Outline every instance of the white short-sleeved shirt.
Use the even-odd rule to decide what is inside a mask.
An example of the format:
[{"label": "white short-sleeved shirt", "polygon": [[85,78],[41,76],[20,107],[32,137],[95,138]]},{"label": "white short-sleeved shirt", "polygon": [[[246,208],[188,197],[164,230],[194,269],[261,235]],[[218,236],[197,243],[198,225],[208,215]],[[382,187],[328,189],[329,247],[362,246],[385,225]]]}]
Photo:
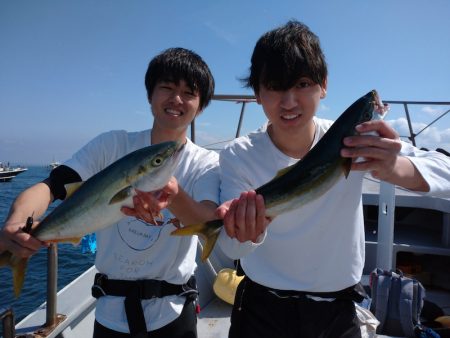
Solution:
[{"label": "white short-sleeved shirt", "polygon": [[[163,209],[163,225],[149,224],[133,217],[125,217],[119,222],[97,233],[97,251],[95,263],[97,269],[112,279],[124,279],[128,280],[147,279],[163,280],[175,284],[185,284],[196,269],[195,257],[197,246],[197,236],[169,236],[175,228],[170,222],[174,217],[167,209]],[[123,156],[135,150],[150,145],[151,130],[138,132],[112,131],[99,135],[79,151],[64,164],[72,168],[85,180]],[[180,186],[197,201],[208,200],[218,203],[219,191],[218,154],[200,147],[188,140],[182,151],[179,163],[174,174]],[[148,330],[154,330],[164,326],[178,317],[182,310],[186,298],[175,296],[141,301],[143,308]],[[129,329],[124,307],[124,297],[103,296],[97,300],[95,319],[104,326],[116,331],[128,333]]]},{"label": "white short-sleeved shirt", "polygon": [[[360,281],[365,259],[365,242],[362,203],[362,185],[364,172],[351,171],[347,179],[343,175],[334,186],[322,196],[294,210],[275,217],[270,224],[262,241],[257,244],[249,242],[242,243],[221,234],[218,241],[221,248],[228,256],[234,259],[240,258],[242,266],[249,277],[256,282],[276,289],[321,292],[337,291],[355,284]],[[293,164],[298,160],[285,155],[273,144],[265,126],[255,132],[237,139],[220,153],[221,181],[221,202],[238,197],[241,192],[256,188],[272,179],[279,170]],[[450,190],[450,160],[444,155],[434,152],[424,152],[403,142],[402,153],[408,156],[421,173],[430,186],[430,194],[445,196]],[[332,121],[314,118],[316,129],[313,147],[331,125]]]}]

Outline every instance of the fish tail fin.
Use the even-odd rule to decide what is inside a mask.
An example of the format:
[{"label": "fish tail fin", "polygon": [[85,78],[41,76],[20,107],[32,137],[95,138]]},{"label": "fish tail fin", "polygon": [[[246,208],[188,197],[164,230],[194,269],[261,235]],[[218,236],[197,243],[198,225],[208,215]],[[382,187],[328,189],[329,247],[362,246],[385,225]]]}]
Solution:
[{"label": "fish tail fin", "polygon": [[9,263],[12,269],[13,275],[13,284],[15,297],[18,298],[20,295],[24,282],[25,273],[28,261],[28,258],[20,258],[12,256]]},{"label": "fish tail fin", "polygon": [[180,236],[197,235],[203,238],[205,242],[203,246],[203,250],[201,259],[204,261],[208,258],[213,249],[219,235],[221,227],[223,226],[222,220],[214,220],[209,222],[190,225],[174,230],[170,235]]},{"label": "fish tail fin", "polygon": [[201,259],[203,262],[207,260],[212,251],[217,240],[220,232],[220,229],[219,229],[216,231],[210,236],[206,238],[205,237],[205,242],[203,246],[202,254]]}]

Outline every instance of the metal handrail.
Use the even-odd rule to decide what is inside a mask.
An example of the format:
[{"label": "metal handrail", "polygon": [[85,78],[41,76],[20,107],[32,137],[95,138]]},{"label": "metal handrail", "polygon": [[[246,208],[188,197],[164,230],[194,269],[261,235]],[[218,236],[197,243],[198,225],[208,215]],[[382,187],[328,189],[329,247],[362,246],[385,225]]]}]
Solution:
[{"label": "metal handrail", "polygon": [[5,309],[7,310],[2,309],[0,312],[0,320],[2,321],[3,331],[3,338],[14,338],[15,336],[15,323],[14,314],[12,310],[13,309]]},{"label": "metal handrail", "polygon": [[444,116],[450,112],[450,109],[446,111],[440,115],[438,117],[428,124],[421,130],[417,133],[414,133],[412,126],[411,118],[409,112],[409,105],[450,105],[450,101],[402,101],[386,100],[385,103],[390,104],[402,104],[404,107],[405,115],[407,119],[409,130],[410,135],[406,137],[411,141],[414,146],[416,146],[416,137]]},{"label": "metal handrail", "polygon": [[[450,109],[446,111],[439,116],[423,128],[419,132],[415,133],[412,126],[412,122],[409,110],[409,105],[450,105],[450,101],[419,101],[397,100],[383,100],[384,103],[391,104],[398,104],[403,105],[405,114],[407,120],[409,131],[410,136],[401,136],[409,139],[414,146],[416,146],[416,137],[444,116],[450,112]],[[239,137],[244,114],[245,112],[245,108],[247,103],[256,102],[256,97],[252,95],[229,95],[217,94],[213,96],[213,100],[218,101],[223,101],[234,102],[242,105],[236,132],[235,137]],[[191,139],[195,144],[195,119],[191,125]]]},{"label": "metal handrail", "polygon": [[57,322],[57,286],[58,264],[58,255],[57,244],[51,244],[47,251],[48,268],[47,279],[47,292],[46,315],[46,321],[45,326],[50,327],[54,326]]},{"label": "metal handrail", "polygon": [[[57,314],[57,277],[58,263],[57,244],[51,244],[47,250],[47,290],[46,313],[46,321],[41,328],[37,329],[38,336],[43,337],[47,336],[65,317]],[[14,313],[12,309],[8,309],[0,311],[0,320],[2,321],[3,331],[3,338],[15,338],[15,326]]]},{"label": "metal handrail", "polygon": [[446,114],[450,112],[450,109],[446,111],[437,118],[435,119],[417,133],[414,135],[416,136],[420,134],[426,129],[436,122],[441,118],[446,115]]}]

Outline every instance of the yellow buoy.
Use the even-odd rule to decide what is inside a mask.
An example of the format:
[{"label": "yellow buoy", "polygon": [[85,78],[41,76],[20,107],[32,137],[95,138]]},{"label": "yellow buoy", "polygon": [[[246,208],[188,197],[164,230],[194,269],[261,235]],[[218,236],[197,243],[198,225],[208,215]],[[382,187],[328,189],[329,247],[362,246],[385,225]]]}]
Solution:
[{"label": "yellow buoy", "polygon": [[232,305],[233,306],[237,288],[239,284],[244,277],[245,276],[237,276],[235,269],[226,268],[219,271],[216,277],[213,285],[213,289],[215,293],[219,298]]}]

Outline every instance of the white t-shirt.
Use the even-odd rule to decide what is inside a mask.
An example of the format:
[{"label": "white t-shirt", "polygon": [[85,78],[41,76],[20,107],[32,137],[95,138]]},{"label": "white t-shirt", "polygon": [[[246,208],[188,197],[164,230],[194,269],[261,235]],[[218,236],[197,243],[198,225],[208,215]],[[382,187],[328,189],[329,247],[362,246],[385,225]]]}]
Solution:
[{"label": "white t-shirt", "polygon": [[[97,251],[95,263],[97,269],[112,279],[124,279],[128,280],[147,279],[163,280],[175,284],[185,284],[196,269],[195,257],[197,248],[197,236],[169,236],[175,228],[169,221],[175,217],[168,210],[163,209],[163,225],[148,224],[136,218],[126,216],[116,224],[97,232]],[[150,129],[139,132],[113,131],[102,134],[91,141],[64,164],[72,168],[85,180],[123,156],[133,151],[150,145],[151,136]],[[218,154],[200,147],[188,140],[182,151],[179,163],[174,174],[180,186],[197,201],[208,200],[218,203],[219,191]],[[147,330],[153,330],[163,327],[178,317],[182,310],[186,298],[175,296],[145,300],[141,300],[147,325]],[[124,307],[124,297],[104,296],[97,300],[95,319],[104,326],[116,331],[128,333],[129,329]]]},{"label": "white t-shirt", "polygon": [[[337,291],[355,284],[360,281],[365,260],[365,242],[362,203],[362,185],[364,172],[351,171],[347,179],[343,175],[338,181],[326,194],[294,210],[275,217],[268,227],[265,236],[258,244],[249,242],[241,243],[221,233],[218,243],[223,251],[233,259],[241,258],[241,264],[247,275],[256,282],[276,289],[321,292]],[[241,192],[256,188],[272,179],[279,170],[295,163],[297,160],[282,153],[272,142],[264,125],[260,130],[237,139],[220,153],[221,181],[221,202],[238,197]],[[429,194],[448,196],[450,189],[450,159],[436,152],[425,152],[404,143],[402,152],[408,155],[431,187]],[[313,147],[331,125],[332,121],[314,118],[316,129]]]}]

